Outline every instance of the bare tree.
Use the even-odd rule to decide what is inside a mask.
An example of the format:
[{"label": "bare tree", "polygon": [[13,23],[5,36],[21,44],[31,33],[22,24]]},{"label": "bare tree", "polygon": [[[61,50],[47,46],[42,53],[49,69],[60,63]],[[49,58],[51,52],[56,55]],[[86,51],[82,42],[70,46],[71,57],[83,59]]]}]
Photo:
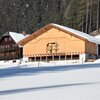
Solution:
[{"label": "bare tree", "polygon": [[91,28],[92,16],[92,0],[90,2],[90,11],[89,24],[89,33],[91,33]]},{"label": "bare tree", "polygon": [[87,0],[87,4],[86,17],[86,29],[85,31],[87,34],[88,30],[88,23],[89,11],[89,0]]},{"label": "bare tree", "polygon": [[100,4],[100,0],[98,0],[97,5],[97,30],[99,30],[99,26],[100,22],[99,21],[100,13],[99,9],[100,11],[100,6],[99,8]]}]

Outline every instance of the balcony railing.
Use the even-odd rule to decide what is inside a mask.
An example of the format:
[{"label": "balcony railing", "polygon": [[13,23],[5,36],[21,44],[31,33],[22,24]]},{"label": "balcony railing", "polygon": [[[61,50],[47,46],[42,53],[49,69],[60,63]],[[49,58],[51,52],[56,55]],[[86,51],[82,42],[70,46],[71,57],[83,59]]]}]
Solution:
[{"label": "balcony railing", "polygon": [[0,52],[13,51],[18,49],[18,47],[12,47],[6,48],[8,47],[2,48],[0,46]]},{"label": "balcony railing", "polygon": [[19,59],[21,57],[18,55],[13,55],[15,56],[8,55],[10,56],[0,56],[0,60],[10,60],[15,59]]}]

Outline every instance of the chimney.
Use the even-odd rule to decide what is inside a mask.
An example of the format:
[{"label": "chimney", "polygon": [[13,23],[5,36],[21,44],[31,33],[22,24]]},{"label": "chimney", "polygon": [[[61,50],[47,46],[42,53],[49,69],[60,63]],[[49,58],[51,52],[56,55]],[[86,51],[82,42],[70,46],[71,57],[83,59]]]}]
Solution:
[{"label": "chimney", "polygon": [[27,33],[26,32],[26,31],[23,31],[22,33],[25,37]]}]

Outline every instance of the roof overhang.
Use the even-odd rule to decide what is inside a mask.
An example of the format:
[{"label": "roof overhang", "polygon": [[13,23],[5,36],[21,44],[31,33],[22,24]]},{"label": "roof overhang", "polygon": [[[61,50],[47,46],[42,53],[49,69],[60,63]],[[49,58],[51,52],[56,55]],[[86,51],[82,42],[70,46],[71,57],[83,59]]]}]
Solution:
[{"label": "roof overhang", "polygon": [[[79,38],[83,40],[85,40],[90,42],[92,42],[96,44],[96,42],[92,41],[92,39],[93,39],[99,43],[94,37],[87,34],[70,28],[67,28],[74,31],[70,31],[66,29],[67,27],[52,23],[51,23],[39,29],[39,30],[37,30],[36,32],[34,32],[32,34],[22,40],[18,42],[18,44],[24,46],[27,43],[33,39],[34,39],[45,32],[51,29],[51,28],[55,28],[59,30],[71,34],[74,36],[78,37]],[[75,32],[79,32],[78,34],[75,34]],[[90,40],[88,39],[88,37],[90,37]],[[81,34],[85,34],[83,36]],[[87,35],[87,38],[85,38],[86,36]],[[80,33],[80,35],[79,34]],[[93,38],[91,39],[91,38]],[[64,27],[64,28],[63,27]]]}]

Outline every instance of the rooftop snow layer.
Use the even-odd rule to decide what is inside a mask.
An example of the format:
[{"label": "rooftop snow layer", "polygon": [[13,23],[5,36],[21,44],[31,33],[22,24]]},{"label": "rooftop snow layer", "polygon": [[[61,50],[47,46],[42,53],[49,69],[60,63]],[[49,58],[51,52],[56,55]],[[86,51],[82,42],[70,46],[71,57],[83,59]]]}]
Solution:
[{"label": "rooftop snow layer", "polygon": [[100,35],[96,35],[98,36],[95,36],[95,38],[100,39]]},{"label": "rooftop snow layer", "polygon": [[21,40],[28,36],[27,34],[26,36],[24,35],[19,33],[13,32],[9,32],[10,36],[13,38],[16,43],[17,43]]},{"label": "rooftop snow layer", "polygon": [[82,32],[71,28],[69,28],[65,26],[60,25],[52,23],[52,25],[64,30],[64,31],[68,31],[75,34],[76,35],[86,39],[91,42],[98,44],[100,44],[100,40],[92,36],[87,34],[87,33]]}]

